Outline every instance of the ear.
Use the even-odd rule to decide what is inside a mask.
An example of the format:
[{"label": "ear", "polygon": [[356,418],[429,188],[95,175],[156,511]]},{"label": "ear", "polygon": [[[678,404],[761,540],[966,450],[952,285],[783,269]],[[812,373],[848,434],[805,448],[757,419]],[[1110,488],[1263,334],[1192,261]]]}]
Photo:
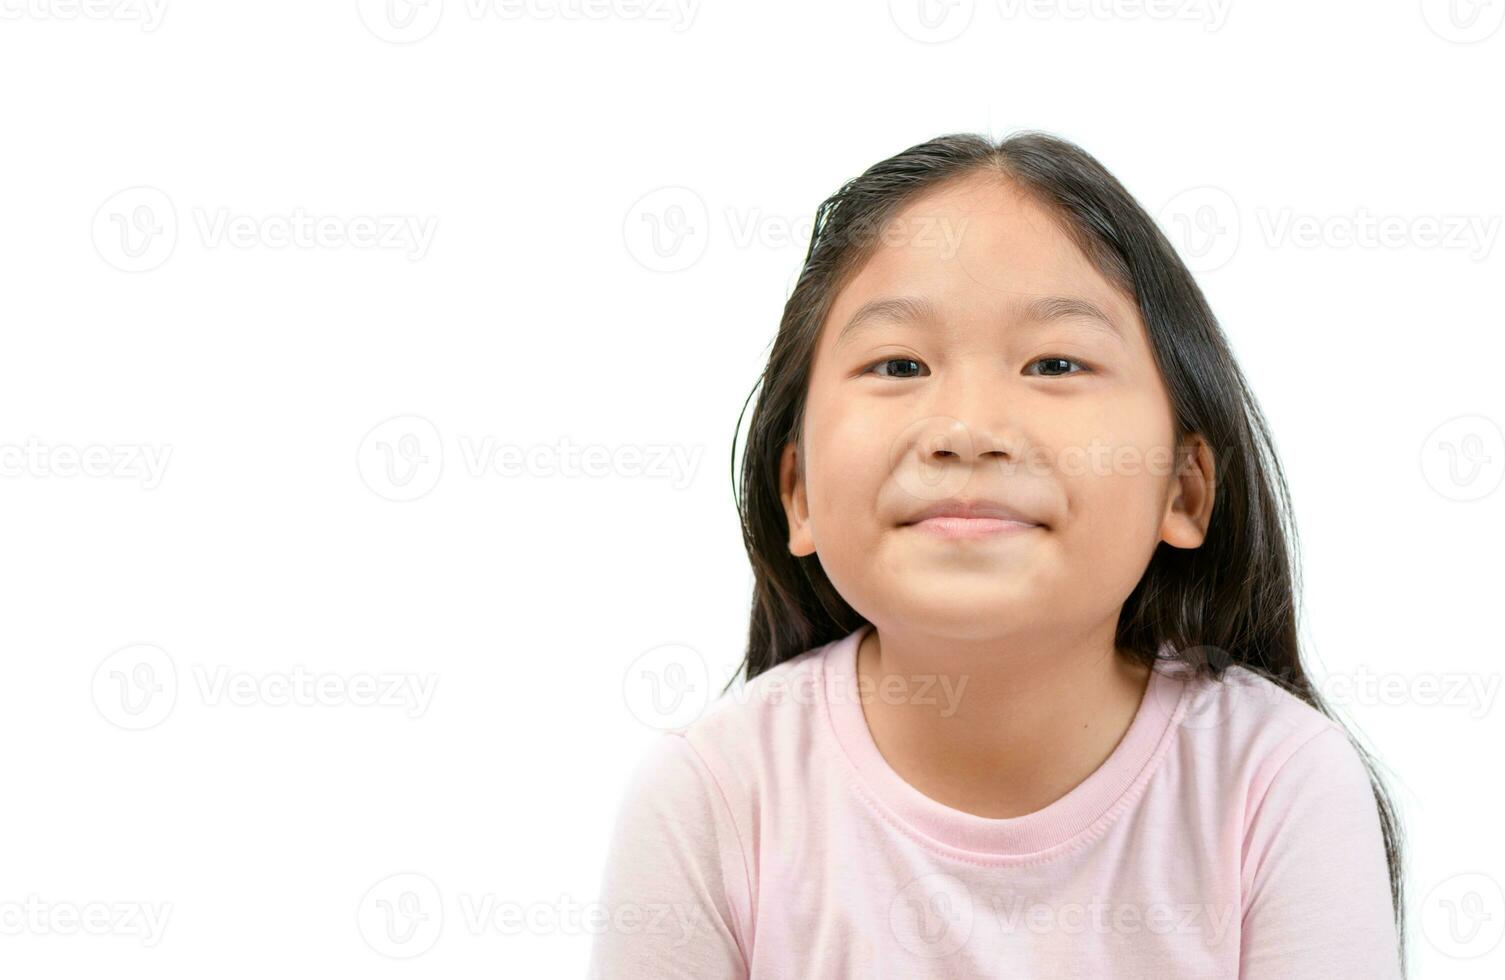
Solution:
[{"label": "ear", "polygon": [[1180,465],[1172,484],[1162,525],[1161,539],[1174,547],[1190,549],[1199,547],[1205,539],[1211,516],[1215,494],[1215,458],[1210,446],[1200,433],[1192,433],[1183,443],[1177,455]]},{"label": "ear", "polygon": [[783,450],[780,466],[780,493],[789,529],[789,552],[797,557],[803,557],[816,553],[809,516],[802,461],[796,443],[788,443]]}]

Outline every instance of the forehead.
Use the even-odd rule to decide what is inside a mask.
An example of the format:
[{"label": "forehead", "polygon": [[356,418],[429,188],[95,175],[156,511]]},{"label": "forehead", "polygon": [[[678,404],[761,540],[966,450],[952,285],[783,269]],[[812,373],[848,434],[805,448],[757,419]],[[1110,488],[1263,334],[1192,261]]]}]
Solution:
[{"label": "forehead", "polygon": [[[972,174],[936,187],[903,206],[880,235],[871,255],[844,285],[832,306],[826,325],[843,324],[866,300],[886,295],[923,295],[949,315],[964,320],[974,316],[1000,324],[1025,303],[1044,296],[1077,297],[1099,306],[1131,336],[1139,332],[1138,307],[1096,268],[1060,224],[1056,216],[1017,185],[995,174]],[[822,342],[831,342],[829,328]]]}]

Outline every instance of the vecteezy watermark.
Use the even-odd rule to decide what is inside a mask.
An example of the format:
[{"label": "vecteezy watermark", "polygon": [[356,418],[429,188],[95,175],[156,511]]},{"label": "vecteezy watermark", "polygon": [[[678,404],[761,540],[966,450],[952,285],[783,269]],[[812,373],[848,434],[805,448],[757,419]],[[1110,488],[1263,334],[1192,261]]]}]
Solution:
[{"label": "vecteezy watermark", "polygon": [[167,0],[0,0],[0,20],[47,20],[70,21],[81,19],[96,21],[113,21],[136,24],[143,33],[151,33],[161,25],[168,5]]},{"label": "vecteezy watermark", "polygon": [[1148,934],[1157,936],[1174,935],[1197,938],[1209,949],[1224,945],[1240,910],[1237,903],[1223,902],[1154,900],[1130,901],[1094,895],[1082,900],[1057,899],[1039,900],[1020,893],[976,894],[959,877],[938,871],[916,877],[895,894],[889,905],[889,925],[892,935],[905,950],[921,958],[938,959],[953,955],[972,939],[981,916],[991,913],[997,931],[1004,934],[1132,936]]},{"label": "vecteezy watermark", "polygon": [[1505,4],[1498,0],[1421,0],[1420,5],[1422,16],[1431,31],[1444,40],[1452,43],[1469,44],[1480,42],[1494,35],[1505,21]]},{"label": "vecteezy watermark", "polygon": [[1354,670],[1327,674],[1316,686],[1330,703],[1341,705],[1401,707],[1439,707],[1464,709],[1473,720],[1491,714],[1501,683],[1501,675],[1464,672],[1372,672],[1360,663]]},{"label": "vecteezy watermark", "polygon": [[1200,23],[1207,32],[1216,32],[1226,25],[1232,4],[1231,0],[996,0],[999,12],[1007,22],[1021,19],[1081,21],[1086,20],[1111,21],[1176,21]]},{"label": "vecteezy watermark", "polygon": [[0,936],[72,936],[81,934],[91,936],[119,936],[137,938],[144,947],[154,947],[162,940],[174,906],[169,902],[93,901],[80,902],[58,901],[50,902],[33,893],[22,901],[0,900]]},{"label": "vecteezy watermark", "polygon": [[889,0],[889,15],[894,24],[908,38],[926,44],[944,43],[960,36],[975,22],[977,6],[992,6],[994,14],[1008,24],[1021,20],[1102,21],[1176,21],[1200,23],[1208,33],[1220,30],[1227,22],[1231,0],[994,0],[990,5],[974,0]]},{"label": "vecteezy watermark", "polygon": [[[284,212],[256,215],[235,212],[227,207],[190,207],[191,226],[202,248],[331,250],[346,249],[398,252],[411,261],[423,260],[432,244],[438,217],[401,214],[318,215],[298,206]],[[174,254],[180,231],[176,204],[162,189],[146,186],[137,186],[118,191],[102,203],[93,217],[92,236],[96,251],[109,265],[126,272],[146,272],[160,267]]]},{"label": "vecteezy watermark", "polygon": [[[981,470],[951,464],[952,457],[976,458],[979,438],[965,421],[950,415],[920,417],[904,425],[888,447],[888,464],[901,488],[913,501],[941,501],[962,495]],[[1009,457],[996,459],[987,469],[996,471],[998,478],[1009,479],[1019,475],[1116,478],[1143,475],[1162,477],[1179,472],[1193,453],[1194,447],[1164,445],[1140,446],[1108,442],[1095,438],[1086,444],[1049,445],[1023,442],[1012,447]]]},{"label": "vecteezy watermark", "polygon": [[1241,217],[1237,203],[1225,189],[1211,186],[1200,186],[1181,191],[1163,205],[1157,217],[1163,231],[1178,249],[1186,265],[1194,272],[1212,271],[1228,263],[1237,250],[1241,236]]},{"label": "vecteezy watermark", "polygon": [[[1219,684],[1201,687],[1185,706],[1179,727],[1189,731],[1211,730],[1226,724],[1235,713],[1250,712],[1270,718],[1283,718],[1276,709],[1301,693],[1317,697],[1331,706],[1392,707],[1457,710],[1476,720],[1492,714],[1501,685],[1502,674],[1461,671],[1374,671],[1362,662],[1349,669],[1328,672],[1316,677],[1292,670],[1226,672],[1229,667],[1242,666],[1228,651],[1209,645],[1167,651],[1177,661],[1210,668],[1222,678]],[[1160,707],[1169,714],[1180,697],[1179,686],[1165,690]]]},{"label": "vecteezy watermark", "polygon": [[1501,224],[1500,215],[1438,214],[1407,215],[1375,214],[1361,206],[1351,214],[1344,213],[1323,215],[1299,214],[1289,207],[1274,209],[1262,207],[1256,209],[1257,224],[1269,247],[1327,248],[1408,249],[1464,251],[1472,261],[1483,261],[1493,249]]},{"label": "vecteezy watermark", "polygon": [[737,684],[727,695],[727,699],[740,703],[756,700],[776,706],[786,704],[809,706],[824,700],[833,703],[925,706],[936,708],[936,716],[943,719],[954,717],[970,678],[968,674],[917,673],[913,674],[888,673],[877,679],[867,676],[842,676],[828,672],[820,679],[810,672],[801,672],[793,675],[761,676],[749,684]]},{"label": "vecteezy watermark", "polygon": [[444,906],[438,886],[424,874],[405,872],[386,877],[369,888],[358,903],[357,924],[362,938],[371,949],[384,956],[401,959],[413,958],[427,952],[438,940],[443,930]]},{"label": "vecteezy watermark", "polygon": [[357,0],[359,18],[369,32],[381,40],[396,44],[414,43],[432,35],[444,18],[447,5],[474,23],[492,20],[507,22],[522,21],[634,21],[664,23],[676,34],[692,27],[701,0],[447,0],[366,0]]},{"label": "vecteezy watermark", "polygon": [[110,265],[125,272],[145,272],[159,267],[171,257],[177,242],[177,214],[171,198],[159,189],[147,186],[137,186],[121,190],[103,202],[96,211],[92,223],[92,235],[96,252]]},{"label": "vecteezy watermark", "polygon": [[1220,947],[1228,937],[1231,925],[1240,909],[1235,903],[1181,902],[1158,900],[1135,902],[1094,896],[1089,901],[1054,901],[1034,900],[1018,894],[989,895],[989,903],[1004,932],[1025,932],[1035,935],[1058,933],[1069,935],[1178,935],[1200,938],[1207,948]]},{"label": "vecteezy watermark", "polygon": [[[864,676],[849,679],[826,673],[823,683],[809,671],[789,675],[763,673],[748,683],[739,673],[719,699],[725,703],[812,706],[822,702],[930,706],[941,719],[955,716],[970,678],[968,674],[888,674],[877,680]],[[681,730],[701,716],[712,702],[711,667],[703,653],[686,644],[667,643],[650,648],[636,656],[623,674],[623,699],[630,713],[646,726],[663,730]]]},{"label": "vecteezy watermark", "polygon": [[[677,490],[686,488],[694,479],[705,447],[668,444],[578,444],[563,434],[553,443],[508,443],[495,436],[461,434],[455,447],[465,474],[471,478],[491,477],[544,479],[585,478],[661,479]],[[437,486],[445,468],[445,438],[434,423],[418,414],[389,418],[372,427],[360,441],[357,452],[357,470],[367,489],[386,500],[405,502],[421,499]]]},{"label": "vecteezy watermark", "polygon": [[[695,190],[681,186],[666,186],[644,193],[627,208],[623,223],[623,237],[627,252],[640,266],[655,272],[675,272],[690,268],[705,255],[713,237],[722,236],[736,249],[806,249],[815,230],[815,214],[792,216],[770,213],[759,207],[727,206],[720,215],[724,228],[713,234],[713,219],[705,201]],[[961,248],[969,218],[907,212],[869,221],[854,220],[841,234],[859,249],[872,245],[927,249],[946,259],[954,258]],[[824,240],[830,240],[832,233],[823,230]]]},{"label": "vecteezy watermark", "polygon": [[[438,675],[395,672],[318,672],[297,664],[286,670],[254,671],[235,670],[227,665],[192,664],[193,689],[204,707],[269,708],[362,708],[395,709],[411,719],[427,713],[437,689]],[[111,653],[97,668],[90,683],[93,701],[102,718],[121,728],[140,731],[161,724],[173,711],[178,701],[179,681],[177,666],[167,652],[152,644],[134,644]]]},{"label": "vecteezy watermark", "polygon": [[1446,499],[1461,502],[1477,501],[1493,493],[1505,478],[1505,433],[1493,419],[1480,415],[1463,415],[1448,420],[1435,427],[1424,440],[1420,454],[1420,465],[1424,479],[1433,490]]},{"label": "vecteezy watermark", "polygon": [[95,707],[104,718],[119,727],[130,730],[145,730],[156,726],[166,719],[176,704],[178,683],[175,663],[165,650],[150,644],[134,644],[115,651],[102,661],[93,675],[91,689]]},{"label": "vecteezy watermark", "polygon": [[919,876],[908,883],[891,900],[889,908],[889,929],[899,945],[915,956],[927,959],[940,959],[954,954],[966,944],[972,935],[976,913],[974,898],[965,884],[953,875],[937,872]]},{"label": "vecteezy watermark", "polygon": [[169,445],[135,444],[48,444],[31,435],[22,444],[0,443],[0,477],[11,478],[87,477],[138,480],[143,490],[153,490],[161,484],[173,446]]},{"label": "vecteezy watermark", "polygon": [[653,647],[636,656],[623,673],[623,699],[630,713],[644,725],[661,730],[676,730],[686,727],[703,713],[712,700],[709,668],[705,658],[694,648],[684,644],[668,643]]},{"label": "vecteezy watermark", "polygon": [[628,208],[623,224],[623,237],[628,253],[643,267],[655,272],[678,272],[693,266],[707,251],[710,234],[709,209],[698,193],[683,186],[670,186],[649,191],[640,197]]},{"label": "vecteezy watermark", "polygon": [[208,666],[196,663],[193,668],[195,685],[203,704],[210,707],[226,704],[236,707],[381,707],[401,709],[409,718],[421,717],[427,712],[437,688],[438,675],[394,672],[349,674],[312,671],[298,664],[287,671],[259,672],[233,671],[226,665]]},{"label": "vecteezy watermark", "polygon": [[[1494,249],[1502,224],[1502,216],[1455,213],[1415,214],[1380,214],[1361,206],[1352,211],[1323,214],[1302,213],[1289,206],[1275,207],[1254,206],[1252,222],[1267,248],[1396,249],[1463,252],[1471,261],[1484,261]],[[1238,250],[1247,223],[1236,199],[1223,188],[1202,185],[1177,193],[1161,207],[1157,217],[1162,229],[1177,248],[1189,270],[1206,273],[1226,265]]]},{"label": "vecteezy watermark", "polygon": [[366,891],[357,907],[357,925],[362,938],[372,950],[384,956],[404,959],[418,957],[433,947],[444,931],[447,904],[458,907],[460,925],[470,937],[537,935],[598,935],[606,932],[666,937],[669,947],[680,947],[695,942],[697,932],[710,929],[709,911],[694,903],[580,901],[564,892],[553,898],[522,901],[492,892],[460,892],[447,897],[431,877],[415,872],[404,872],[383,878]]},{"label": "vecteezy watermark", "polygon": [[457,897],[465,930],[473,936],[564,935],[595,935],[610,931],[627,935],[650,935],[666,937],[670,949],[685,946],[695,941],[697,929],[709,936],[710,920],[706,909],[694,903],[639,902],[604,903],[599,901],[581,902],[562,892],[555,898],[520,901],[490,893],[482,894],[460,893]]},{"label": "vecteezy watermark", "polygon": [[1505,891],[1497,880],[1485,873],[1469,872],[1452,876],[1432,887],[1422,903],[1422,929],[1429,943],[1442,954],[1455,959],[1476,959],[1491,953],[1505,936]]}]

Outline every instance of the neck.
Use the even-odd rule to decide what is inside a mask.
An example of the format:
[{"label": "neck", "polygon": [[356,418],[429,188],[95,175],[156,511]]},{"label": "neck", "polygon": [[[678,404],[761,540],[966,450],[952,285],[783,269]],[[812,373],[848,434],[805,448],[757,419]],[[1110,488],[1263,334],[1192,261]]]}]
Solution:
[{"label": "neck", "polygon": [[1065,795],[1106,761],[1131,724],[1147,687],[1150,670],[1117,653],[1112,622],[1084,634],[959,640],[891,629],[866,631],[856,654],[863,711],[876,746],[896,773],[925,795],[956,809],[986,817],[1010,817],[1037,811]]}]

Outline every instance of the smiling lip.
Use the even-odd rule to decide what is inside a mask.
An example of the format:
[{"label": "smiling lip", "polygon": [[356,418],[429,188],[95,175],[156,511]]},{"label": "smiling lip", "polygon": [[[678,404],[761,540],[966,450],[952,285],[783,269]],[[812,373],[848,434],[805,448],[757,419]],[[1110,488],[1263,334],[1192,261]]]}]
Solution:
[{"label": "smiling lip", "polygon": [[980,498],[939,501],[921,510],[900,526],[913,528],[928,536],[951,540],[992,539],[1015,536],[1027,531],[1043,528],[1041,524],[1025,514],[998,501]]},{"label": "smiling lip", "polygon": [[971,539],[1010,536],[1041,527],[1036,524],[990,517],[973,517],[940,516],[932,517],[905,525],[932,536],[950,539]]}]

